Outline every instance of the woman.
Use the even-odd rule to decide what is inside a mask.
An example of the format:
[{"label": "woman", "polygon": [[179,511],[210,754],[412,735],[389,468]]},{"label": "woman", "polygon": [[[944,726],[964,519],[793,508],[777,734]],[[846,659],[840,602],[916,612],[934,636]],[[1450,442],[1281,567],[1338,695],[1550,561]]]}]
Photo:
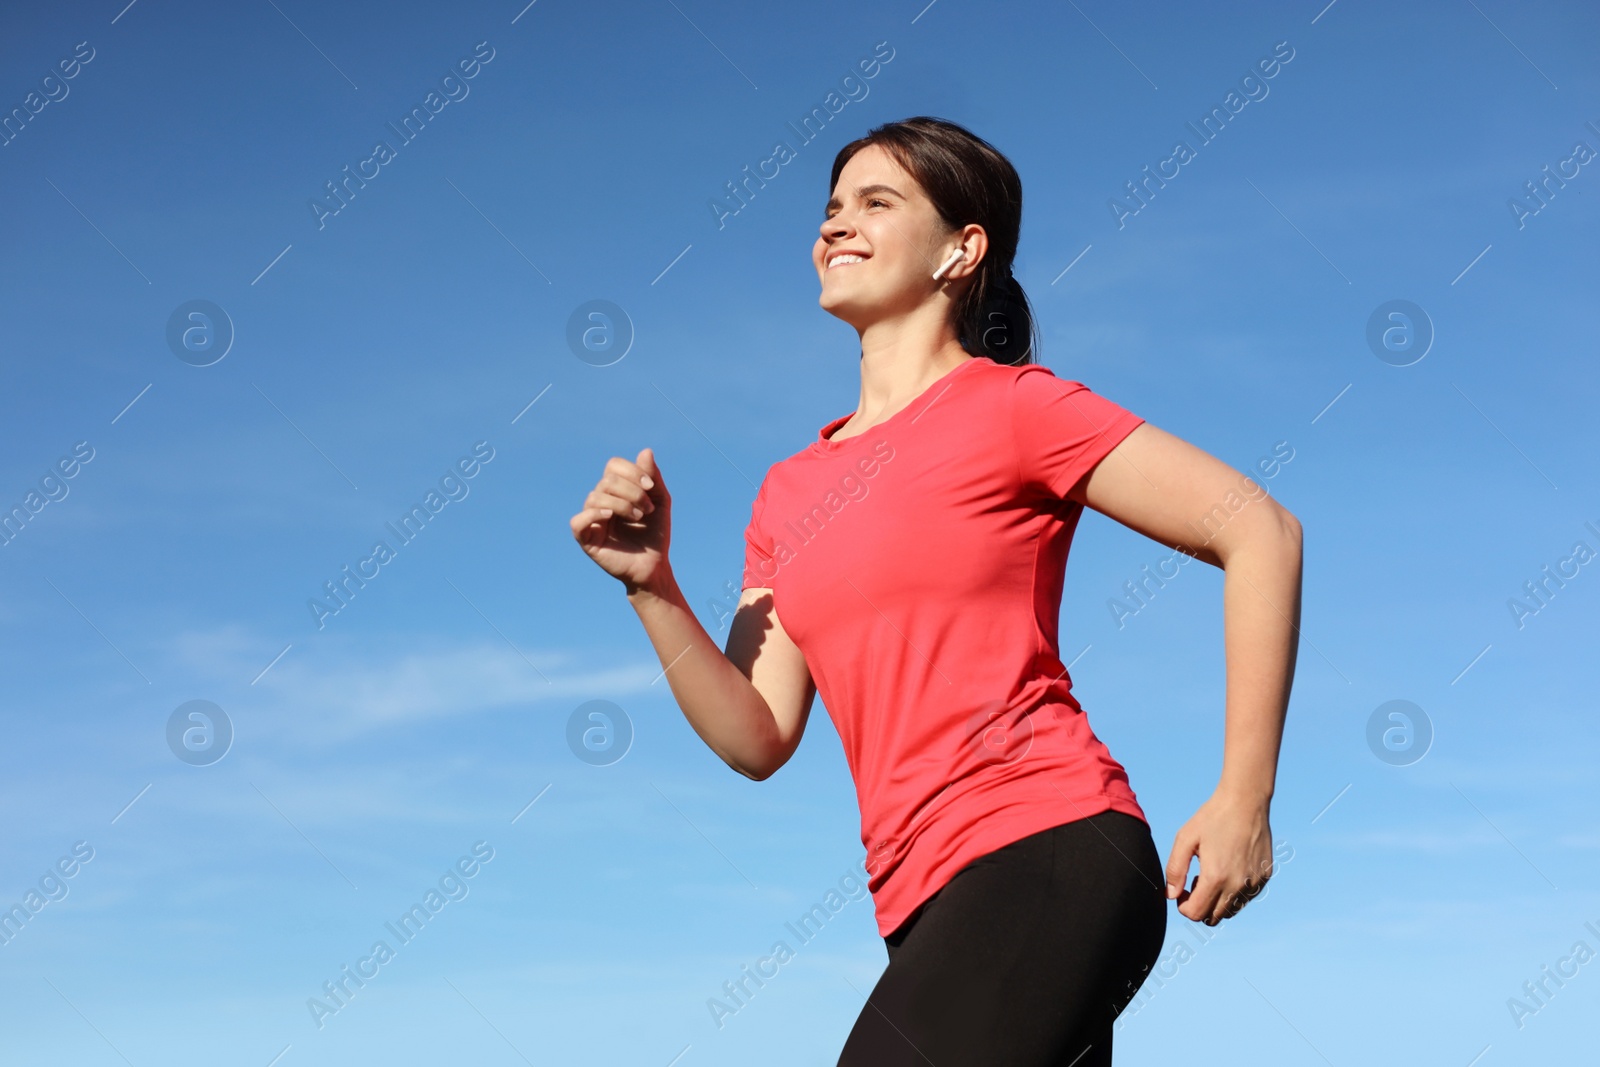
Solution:
[{"label": "woman", "polygon": [[[988,144],[954,123],[920,116],[878,127],[840,151],[813,256],[824,308],[860,332],[862,389],[856,412],[831,420],[805,449],[773,466],[760,486],[746,533],[744,588],[723,653],[692,613],[667,564],[671,500],[649,447],[633,462],[614,456],[570,528],[587,555],[623,583],[692,728],[733,769],[759,782],[776,772],[798,747],[814,695],[820,692],[841,737],[860,803],[867,873],[890,960],[847,1039],[839,1065],[1110,1065],[1113,1020],[1136,992],[1163,945],[1169,897],[1183,916],[1215,926],[1260,891],[1273,871],[1269,807],[1295,655],[1302,543],[1297,519],[1265,494],[1229,512],[1244,479],[1231,467],[1031,360],[1033,327],[1026,297],[1010,273],[1020,230],[1021,183],[1012,165]],[[1219,786],[1178,833],[1165,869],[1124,770],[1090,728],[1058,653],[1057,622],[1067,548],[1083,508],[1091,507],[1168,546],[1225,569],[1226,745]],[[1192,858],[1201,872],[1186,888]]]}]

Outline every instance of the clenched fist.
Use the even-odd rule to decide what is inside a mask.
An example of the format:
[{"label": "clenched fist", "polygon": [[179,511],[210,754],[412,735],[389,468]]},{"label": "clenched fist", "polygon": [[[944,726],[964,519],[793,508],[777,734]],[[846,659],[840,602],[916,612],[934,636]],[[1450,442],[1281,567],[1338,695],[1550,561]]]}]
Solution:
[{"label": "clenched fist", "polygon": [[670,498],[650,448],[644,448],[635,461],[613,456],[607,463],[603,475],[586,498],[584,508],[569,520],[573,535],[586,554],[607,573],[620,580],[630,591],[649,586],[666,566],[670,529]]}]

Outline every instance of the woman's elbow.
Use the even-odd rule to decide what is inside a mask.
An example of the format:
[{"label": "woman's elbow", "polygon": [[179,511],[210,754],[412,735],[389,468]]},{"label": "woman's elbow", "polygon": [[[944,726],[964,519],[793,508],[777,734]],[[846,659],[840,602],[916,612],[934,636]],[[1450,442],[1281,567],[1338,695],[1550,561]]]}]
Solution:
[{"label": "woman's elbow", "polygon": [[1276,506],[1277,529],[1273,545],[1273,549],[1277,557],[1284,561],[1285,566],[1298,570],[1303,566],[1303,529],[1297,517],[1286,508]]},{"label": "woman's elbow", "polygon": [[1301,523],[1295,515],[1286,508],[1276,505],[1276,513],[1283,536],[1294,544],[1297,548],[1303,544],[1303,531]]},{"label": "woman's elbow", "polygon": [[752,781],[757,782],[765,781],[773,773],[769,770],[765,770],[759,771],[731,764],[730,765],[733,769],[742,776]]},{"label": "woman's elbow", "polygon": [[760,782],[769,778],[785,765],[792,754],[792,749],[786,752],[768,754],[758,762],[734,768],[740,773],[753,781]]},{"label": "woman's elbow", "polygon": [[1294,514],[1270,498],[1265,498],[1268,507],[1252,511],[1249,518],[1229,524],[1215,540],[1214,547],[1218,567],[1226,568],[1230,559],[1238,558],[1242,555],[1300,558],[1303,534],[1301,524]]},{"label": "woman's elbow", "polygon": [[736,759],[724,754],[723,758],[730,768],[744,777],[757,782],[765,781],[778,771],[788,760],[793,750],[783,751],[765,747],[757,756],[747,753],[742,758]]}]

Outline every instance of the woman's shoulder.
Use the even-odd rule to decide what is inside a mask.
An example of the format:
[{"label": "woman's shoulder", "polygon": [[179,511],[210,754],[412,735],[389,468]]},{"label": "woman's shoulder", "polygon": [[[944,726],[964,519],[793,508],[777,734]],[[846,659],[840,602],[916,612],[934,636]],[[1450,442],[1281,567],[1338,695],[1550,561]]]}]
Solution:
[{"label": "woman's shoulder", "polygon": [[1008,383],[1026,379],[1039,380],[1051,378],[1083,384],[1060,374],[1053,368],[1043,363],[1033,362],[1017,364],[998,362],[987,356],[974,356],[973,361],[987,366],[974,367],[975,374],[987,376],[992,380]]},{"label": "woman's shoulder", "polygon": [[1045,364],[1030,363],[1019,365],[998,365],[1007,373],[1009,382],[1016,386],[1017,391],[1048,396],[1085,390],[1094,391],[1090,384],[1075,376],[1058,372]]},{"label": "woman's shoulder", "polygon": [[1075,385],[1083,385],[1082,381],[1059,374],[1054,368],[1042,363],[1033,362],[1022,364],[996,364],[997,368],[1002,368],[1012,380],[1028,380],[1029,384],[1046,379],[1054,379],[1063,383]]}]

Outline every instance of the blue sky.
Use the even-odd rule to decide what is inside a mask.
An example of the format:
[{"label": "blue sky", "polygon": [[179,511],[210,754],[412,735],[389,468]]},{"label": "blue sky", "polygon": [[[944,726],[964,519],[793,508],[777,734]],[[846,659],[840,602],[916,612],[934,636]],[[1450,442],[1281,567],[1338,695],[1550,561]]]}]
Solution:
[{"label": "blue sky", "polygon": [[[1267,485],[1306,527],[1304,628],[1272,820],[1284,862],[1265,898],[1213,932],[1172,913],[1165,970],[1118,1030],[1119,1062],[1541,1064],[1591,1048],[1600,963],[1575,961],[1575,944],[1600,952],[1595,626],[1600,573],[1574,550],[1600,551],[1594,412],[1596,163],[1600,122],[1593,6],[1458,2],[1235,5],[731,3],[344,5],[119,1],[10,10],[0,42],[3,195],[0,504],[28,512],[0,553],[6,744],[0,747],[0,905],[48,899],[0,949],[0,1030],[15,1062],[288,1065],[350,1062],[831,1063],[886,960],[868,899],[857,896],[802,945],[786,929],[862,861],[854,794],[836,735],[820,705],[794,761],[762,784],[728,770],[682,719],[622,589],[581,555],[566,525],[609,458],[653,446],[674,499],[672,563],[697,613],[715,637],[760,477],[858,399],[855,332],[818,309],[810,255],[835,151],[876,123],[924,113],[961,121],[1013,159],[1027,194],[1017,272],[1040,316],[1043,362],[1238,467],[1292,450]],[[1095,729],[1126,767],[1162,850],[1216,784],[1223,735],[1222,573],[1192,564],[1119,627],[1109,603],[1166,549],[1092,513],[1077,532],[1062,612],[1063,652]],[[321,626],[307,604],[433,490],[434,518]],[[234,735],[220,760],[188,763],[167,742],[173,713],[197,699],[221,708]],[[1373,714],[1396,699],[1419,707],[1433,734],[1425,753],[1380,759],[1366,738]],[[622,709],[627,753],[602,766],[578,757],[568,727],[590,700]],[[782,939],[795,957],[719,1027],[706,1003]],[[622,310],[631,340],[597,356],[568,344],[571,321],[602,299]],[[316,1020],[307,1003],[384,939],[396,950],[338,1011]],[[782,138],[795,153],[734,215],[711,205]],[[1427,354],[1369,346],[1368,321],[1407,300]],[[1184,139],[1194,153],[1136,212],[1124,189]],[[847,102],[808,144],[789,128],[834,90]],[[433,888],[438,909],[410,942],[385,931]],[[1234,91],[1244,100],[1209,144],[1188,130]],[[232,342],[170,346],[173,318]],[[1547,967],[1578,971],[1537,1001],[1523,991]],[[1524,593],[1548,568],[1570,575],[1538,604]],[[1293,56],[1266,81],[1241,81],[1275,51]],[[437,93],[409,141],[390,128]],[[367,167],[342,204],[325,185]]]}]

